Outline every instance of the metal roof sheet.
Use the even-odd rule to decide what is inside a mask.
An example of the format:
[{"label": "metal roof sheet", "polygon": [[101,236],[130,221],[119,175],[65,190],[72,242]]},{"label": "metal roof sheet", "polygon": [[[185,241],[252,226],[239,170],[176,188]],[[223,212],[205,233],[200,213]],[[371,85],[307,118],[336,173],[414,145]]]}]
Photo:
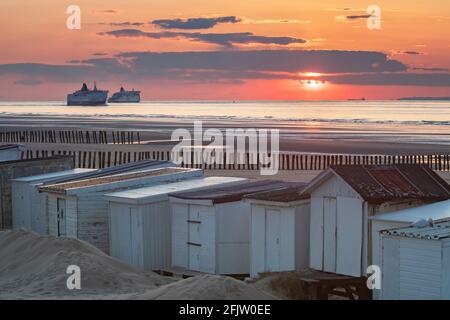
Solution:
[{"label": "metal roof sheet", "polygon": [[420,227],[415,226],[385,230],[381,231],[382,234],[389,235],[404,237],[420,239],[439,240],[443,239],[450,238],[450,219],[446,219],[446,220],[439,222],[434,223],[432,226]]},{"label": "metal roof sheet", "polygon": [[420,165],[372,165],[368,166],[360,165],[344,165],[340,166],[331,166],[331,170],[341,177],[357,192],[366,200],[372,202],[384,202],[399,199],[416,199],[437,201],[450,199],[450,186],[438,175],[432,170],[426,166]]},{"label": "metal roof sheet", "polygon": [[225,177],[207,177],[203,178],[197,178],[176,182],[168,183],[135,189],[110,193],[103,196],[110,201],[127,202],[132,202],[138,204],[144,204],[161,198],[161,196],[167,196],[170,194],[174,194],[178,192],[182,192],[188,190],[199,189],[217,185],[235,183],[245,181],[245,178]]},{"label": "metal roof sheet", "polygon": [[247,194],[244,198],[248,199],[264,201],[275,202],[282,202],[286,203],[291,202],[298,201],[310,198],[310,195],[302,193],[303,190],[307,184],[305,183],[297,183],[293,186],[287,186],[280,189],[274,190],[265,191],[248,195]]},{"label": "metal roof sheet", "polygon": [[77,168],[75,169],[67,170],[56,172],[49,173],[30,176],[13,179],[11,181],[23,182],[30,183],[40,183],[58,178],[71,176],[76,175],[81,173],[85,173],[95,171],[94,169],[89,169]]},{"label": "metal roof sheet", "polygon": [[426,220],[430,218],[434,220],[439,220],[443,219],[450,218],[450,200],[446,200],[426,205],[402,210],[388,213],[375,215],[369,218],[370,219],[376,221],[383,221],[400,222],[413,223],[422,219]]},{"label": "metal roof sheet", "polygon": [[23,164],[35,162],[40,162],[50,160],[72,159],[74,159],[74,157],[70,155],[55,155],[53,156],[40,158],[26,159],[13,160],[5,161],[0,162],[0,167],[3,166],[7,166],[11,164],[15,164],[18,163]]},{"label": "metal roof sheet", "polygon": [[0,145],[0,150],[17,149],[24,150],[25,148],[25,146],[21,144],[2,144],[4,145]]},{"label": "metal roof sheet", "polygon": [[273,180],[263,180],[261,181],[253,181],[234,184],[233,186],[217,187],[206,190],[178,193],[170,196],[181,199],[192,200],[210,200],[214,204],[225,203],[229,202],[240,201],[245,196],[253,193],[284,188],[295,185],[296,183]]},{"label": "metal roof sheet", "polygon": [[177,167],[172,162],[159,160],[140,160],[142,161],[133,162],[110,167],[106,168],[99,169],[89,172],[66,177],[62,177],[56,178],[50,181],[46,181],[46,184],[54,184],[68,182],[72,181],[89,179],[124,173],[130,173],[144,170],[149,169],[153,169],[165,167]]},{"label": "metal roof sheet", "polygon": [[190,171],[194,171],[196,169],[191,169],[168,167],[169,168],[153,169],[144,171],[105,176],[91,179],[79,180],[74,181],[65,183],[46,185],[39,188],[40,191],[55,192],[63,192],[69,189],[88,187],[97,185],[106,184],[127,180],[136,179],[146,177],[163,175]]}]

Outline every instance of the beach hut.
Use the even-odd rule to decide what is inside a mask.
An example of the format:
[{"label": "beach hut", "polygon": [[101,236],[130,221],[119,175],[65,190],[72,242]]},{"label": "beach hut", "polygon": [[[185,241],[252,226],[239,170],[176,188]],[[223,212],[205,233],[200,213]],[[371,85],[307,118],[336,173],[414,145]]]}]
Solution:
[{"label": "beach hut", "polygon": [[24,228],[42,235],[48,234],[48,220],[46,216],[46,197],[38,191],[38,187],[49,181],[53,181],[60,178],[68,178],[76,176],[80,174],[95,171],[92,169],[73,169],[62,171],[24,177],[11,180],[12,196],[12,220],[14,229]]},{"label": "beach hut", "polygon": [[427,225],[407,227],[381,231],[382,251],[382,267],[381,298],[388,300],[450,300],[450,220],[445,220]]},{"label": "beach hut", "polygon": [[17,160],[21,159],[22,152],[26,150],[25,146],[20,144],[7,144],[3,145],[0,145],[0,162],[7,161]]},{"label": "beach hut", "polygon": [[49,174],[33,175],[11,180],[12,186],[13,224],[13,228],[24,228],[35,232],[42,235],[48,234],[49,230],[48,218],[46,215],[47,193],[38,193],[38,187],[45,185],[69,182],[79,180],[89,179],[123,173],[131,173],[144,170],[161,168],[174,166],[173,162],[154,160],[145,160],[101,169],[80,169],[68,170]]},{"label": "beach hut", "polygon": [[372,264],[379,265],[381,260],[380,249],[380,231],[390,229],[405,227],[422,220],[428,220],[430,219],[434,221],[450,218],[450,200],[446,200],[422,206],[378,215],[370,217],[372,240]]},{"label": "beach hut", "polygon": [[246,179],[241,178],[223,177],[208,177],[206,178],[198,178],[177,182],[163,184],[142,188],[106,194],[104,198],[109,202],[110,255],[142,269],[149,270],[160,270],[171,267],[171,217],[169,201],[169,194],[188,190],[197,190],[220,185],[229,185]]},{"label": "beach hut", "polygon": [[108,202],[103,198],[104,194],[116,191],[141,187],[203,176],[203,170],[176,168],[167,168],[148,170],[89,179],[56,184],[39,187],[39,191],[47,193],[47,214],[49,221],[49,235],[72,237],[86,241],[107,253],[109,252]]},{"label": "beach hut", "polygon": [[245,200],[251,204],[250,239],[250,277],[256,277],[259,273],[266,272],[274,272],[298,270],[309,267],[309,242],[310,212],[310,202],[309,195],[300,193],[304,188],[305,184],[298,184],[298,186],[282,188],[282,189],[257,193],[245,196]]},{"label": "beach hut", "polygon": [[[385,230],[406,227],[411,225],[420,221],[426,221],[430,219],[434,221],[450,218],[450,200],[447,200],[422,206],[378,215],[370,217],[370,227],[372,239],[372,264],[381,267],[381,248],[380,231]],[[374,290],[374,299],[380,299],[380,290]]]},{"label": "beach hut", "polygon": [[74,168],[74,158],[71,156],[52,156],[54,157],[39,158],[23,160],[17,160],[0,162],[0,229],[7,229],[12,228],[12,207],[11,180],[16,178],[61,171],[69,170]]},{"label": "beach hut", "polygon": [[347,165],[345,166],[332,166],[318,176],[305,188],[305,192],[311,195],[310,258],[310,267],[319,270],[352,276],[365,276],[367,268],[371,264],[371,234],[369,230],[369,217],[385,213],[445,200],[450,199],[450,186],[432,170],[425,166],[419,165]]},{"label": "beach hut", "polygon": [[230,275],[249,274],[249,266],[250,252],[249,248],[250,234],[250,203],[242,201],[243,197],[249,194],[286,187],[289,183],[277,181],[244,182],[224,187],[210,188],[206,190],[178,193],[170,196],[170,200],[172,212],[172,266],[190,270],[214,274],[225,274]]}]

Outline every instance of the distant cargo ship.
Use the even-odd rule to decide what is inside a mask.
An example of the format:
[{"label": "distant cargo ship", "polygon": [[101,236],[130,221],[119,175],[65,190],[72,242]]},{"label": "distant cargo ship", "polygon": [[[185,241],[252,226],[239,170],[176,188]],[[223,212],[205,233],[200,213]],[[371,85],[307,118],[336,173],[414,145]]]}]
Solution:
[{"label": "distant cargo ship", "polygon": [[108,93],[108,90],[98,90],[95,83],[93,90],[89,90],[86,84],[87,83],[83,83],[82,88],[79,90],[67,95],[67,106],[88,106],[105,105]]},{"label": "distant cargo ship", "polygon": [[363,97],[364,98],[352,98],[346,99],[349,101],[364,101],[367,99]]},{"label": "distant cargo ship", "polygon": [[130,91],[125,90],[122,86],[119,92],[114,93],[108,100],[108,102],[113,103],[139,103],[140,101],[140,91],[136,91],[133,89]]}]

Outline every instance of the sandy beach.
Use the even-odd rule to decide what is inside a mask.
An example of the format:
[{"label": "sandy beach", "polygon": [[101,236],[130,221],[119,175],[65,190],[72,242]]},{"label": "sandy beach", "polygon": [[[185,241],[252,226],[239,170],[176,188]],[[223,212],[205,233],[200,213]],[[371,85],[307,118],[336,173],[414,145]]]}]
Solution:
[{"label": "sandy beach", "polygon": [[[446,132],[430,132],[426,131],[422,132],[410,131],[393,125],[383,129],[373,125],[353,126],[349,127],[331,123],[312,126],[308,126],[301,123],[268,121],[240,121],[234,120],[203,120],[203,129],[216,128],[224,131],[228,128],[280,129],[280,151],[315,153],[375,154],[395,155],[445,153],[450,152],[450,134]],[[66,150],[125,151],[145,151],[169,149],[178,142],[171,141],[172,132],[177,129],[184,128],[192,131],[194,119],[189,120],[154,118],[144,120],[135,118],[88,117],[23,115],[19,116],[9,115],[0,115],[0,129],[5,130],[49,129],[56,130],[106,130],[139,131],[142,145],[124,146],[58,145],[59,149]],[[30,148],[34,150],[55,150],[55,145],[30,144]],[[417,142],[427,136],[427,142]]]}]

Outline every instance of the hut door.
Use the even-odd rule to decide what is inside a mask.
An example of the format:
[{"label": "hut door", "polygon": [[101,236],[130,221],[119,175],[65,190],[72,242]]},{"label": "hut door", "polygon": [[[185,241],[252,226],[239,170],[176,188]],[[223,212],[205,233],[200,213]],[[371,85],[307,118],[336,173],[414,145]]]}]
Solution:
[{"label": "hut door", "polygon": [[280,255],[281,247],[280,243],[281,237],[281,216],[279,211],[272,210],[268,210],[266,214],[266,252],[265,257],[266,271],[280,271]]},{"label": "hut door", "polygon": [[324,223],[324,233],[323,237],[324,241],[323,260],[323,267],[324,271],[331,272],[336,272],[336,249],[337,217],[337,203],[336,198],[326,197],[325,196],[323,205]]},{"label": "hut door", "polygon": [[202,219],[201,215],[200,210],[197,206],[190,206],[189,218],[188,223],[188,249],[189,269],[196,271],[201,271],[200,258],[201,249],[202,243],[201,231],[202,225]]},{"label": "hut door", "polygon": [[58,233],[57,231],[58,236],[66,236],[66,203],[65,199],[59,198],[57,200],[57,223]]},{"label": "hut door", "polygon": [[140,216],[138,212],[137,208],[130,208],[130,215],[131,235],[130,233],[131,241],[131,264],[139,268],[143,268],[142,244],[142,234]]},{"label": "hut door", "polygon": [[337,199],[338,204],[337,225],[337,246],[336,273],[354,276],[359,276],[363,275],[362,270],[361,258],[362,256],[363,232],[362,202],[357,198],[339,197]]}]

